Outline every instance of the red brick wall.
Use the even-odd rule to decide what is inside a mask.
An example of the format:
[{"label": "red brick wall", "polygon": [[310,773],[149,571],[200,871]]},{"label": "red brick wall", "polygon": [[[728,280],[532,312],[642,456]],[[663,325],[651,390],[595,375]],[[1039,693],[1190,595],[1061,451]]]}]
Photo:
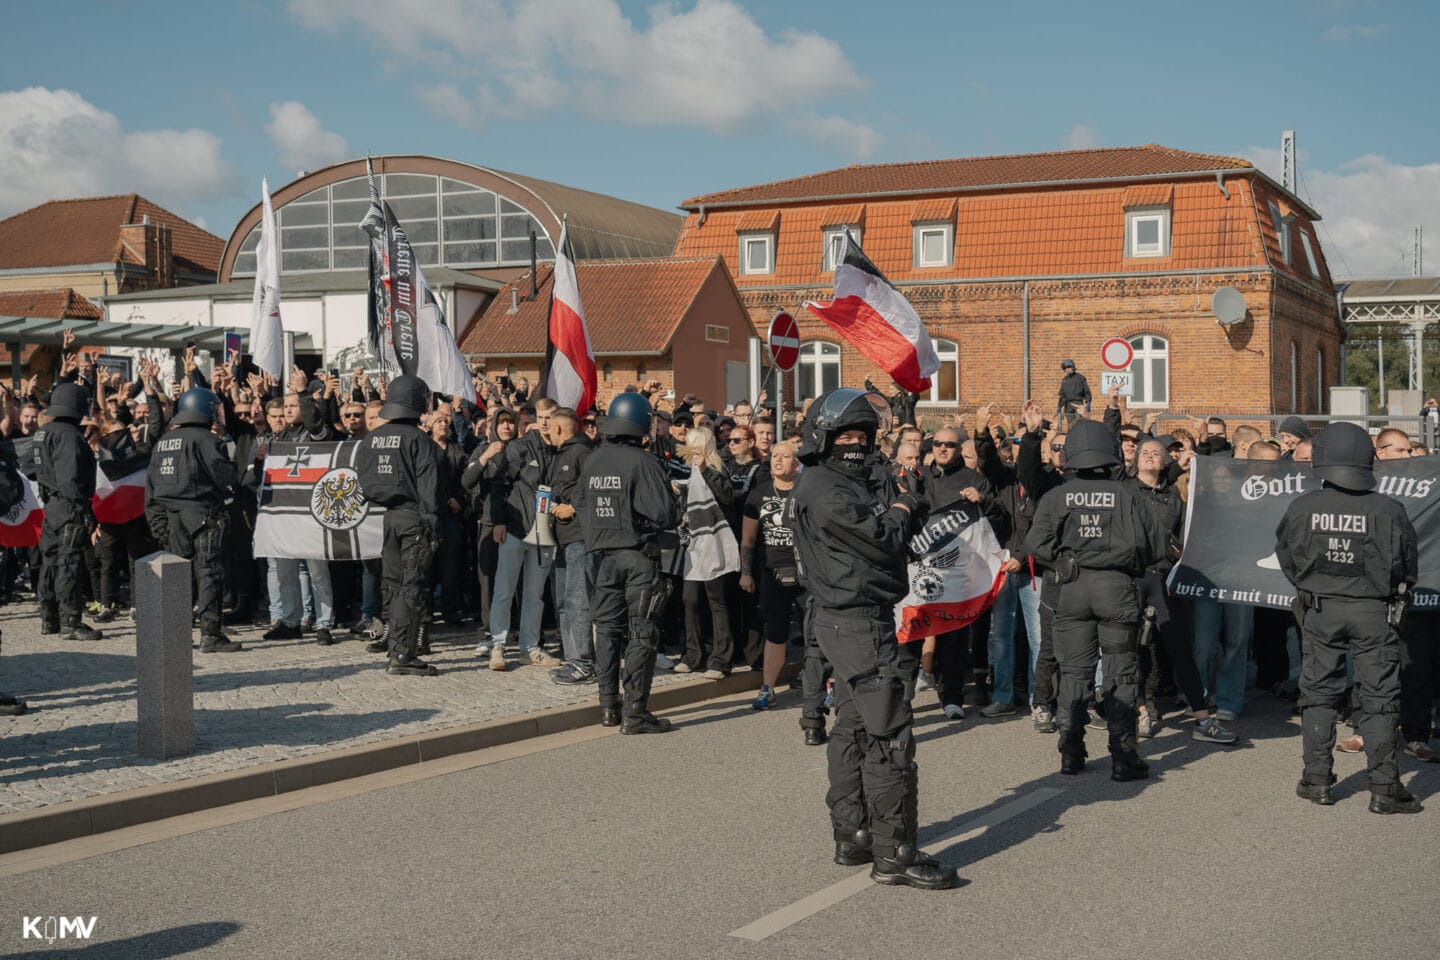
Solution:
[{"label": "red brick wall", "polygon": [[[1283,288],[1272,296],[1272,277],[1267,272],[1081,280],[1043,280],[1030,282],[1030,363],[1032,396],[1053,410],[1060,378],[1059,360],[1072,357],[1099,393],[1099,346],[1108,337],[1156,333],[1170,341],[1169,411],[1195,414],[1289,412],[1289,339],[1296,338],[1300,349],[1301,411],[1314,411],[1314,352],[1317,345],[1325,349],[1328,385],[1337,382],[1339,340],[1332,299],[1282,277]],[[960,407],[967,409],[990,401],[1014,410],[1023,402],[1022,283],[958,284],[901,287],[934,337],[957,341],[960,355]],[[830,289],[821,287],[807,290],[741,290],[756,330],[764,328],[776,309],[789,309],[801,324],[802,338],[840,342],[831,330],[799,305],[806,299],[829,299]],[[1227,330],[1210,313],[1211,294],[1223,284],[1239,288],[1249,305],[1249,318]],[[841,343],[841,383],[859,387],[868,377],[888,393],[890,380],[848,344]]]}]

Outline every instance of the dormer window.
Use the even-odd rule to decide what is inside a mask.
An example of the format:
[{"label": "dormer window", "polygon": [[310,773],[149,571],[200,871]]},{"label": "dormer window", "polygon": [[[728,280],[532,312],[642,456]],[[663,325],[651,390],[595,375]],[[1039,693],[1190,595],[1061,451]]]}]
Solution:
[{"label": "dormer window", "polygon": [[[848,228],[843,225],[831,228],[827,228],[824,232],[824,256],[823,271],[828,272],[833,272],[840,261],[842,255],[844,239],[844,231]],[[848,229],[855,244],[860,246],[862,242],[861,228],[855,225],[850,225]]]},{"label": "dormer window", "polygon": [[762,275],[774,273],[774,234],[770,232],[743,233],[739,237],[739,252],[740,274],[745,275]]},{"label": "dormer window", "polygon": [[1146,206],[1126,209],[1126,244],[1125,257],[1132,258],[1164,257],[1170,255],[1171,211],[1168,206]]}]

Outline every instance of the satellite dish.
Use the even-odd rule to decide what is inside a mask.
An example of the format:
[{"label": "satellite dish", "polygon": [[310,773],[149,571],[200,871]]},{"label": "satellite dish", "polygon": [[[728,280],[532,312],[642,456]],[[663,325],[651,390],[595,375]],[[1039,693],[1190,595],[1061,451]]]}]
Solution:
[{"label": "satellite dish", "polygon": [[1221,325],[1228,327],[1243,321],[1248,314],[1248,308],[1242,293],[1232,286],[1222,286],[1217,289],[1212,296],[1212,313]]}]

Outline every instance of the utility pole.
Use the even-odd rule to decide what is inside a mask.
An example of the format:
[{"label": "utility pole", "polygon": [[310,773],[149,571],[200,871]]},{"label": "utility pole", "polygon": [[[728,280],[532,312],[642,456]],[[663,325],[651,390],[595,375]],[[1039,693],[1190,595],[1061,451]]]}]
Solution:
[{"label": "utility pole", "polygon": [[1414,227],[1413,242],[1413,254],[1412,275],[1416,277],[1423,277],[1423,226],[1418,225]]}]

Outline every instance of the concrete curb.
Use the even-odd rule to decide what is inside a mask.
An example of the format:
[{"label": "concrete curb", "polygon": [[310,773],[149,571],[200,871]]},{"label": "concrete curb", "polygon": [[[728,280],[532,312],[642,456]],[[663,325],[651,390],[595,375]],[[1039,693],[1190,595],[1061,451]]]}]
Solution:
[{"label": "concrete curb", "polygon": [[[0,817],[0,855],[231,804],[280,794],[596,724],[599,710],[594,701],[440,730],[191,779],[56,804],[35,810]],[[762,679],[758,671],[748,671],[717,680],[692,679],[658,688],[652,693],[650,707],[658,712],[759,688]],[[782,683],[797,675],[800,665],[791,663],[781,672]]]}]

